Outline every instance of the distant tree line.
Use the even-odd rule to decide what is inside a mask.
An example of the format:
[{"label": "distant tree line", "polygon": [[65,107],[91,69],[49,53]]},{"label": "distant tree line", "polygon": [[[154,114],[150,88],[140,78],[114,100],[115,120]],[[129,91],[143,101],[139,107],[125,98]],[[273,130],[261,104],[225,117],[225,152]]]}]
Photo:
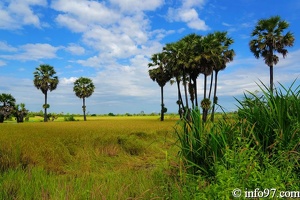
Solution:
[{"label": "distant tree line", "polygon": [[[149,69],[149,75],[152,80],[157,82],[161,91],[161,121],[164,121],[164,114],[167,110],[164,104],[164,96],[163,87],[169,82],[172,84],[176,83],[178,95],[177,105],[180,117],[188,117],[191,109],[202,107],[202,116],[204,123],[207,119],[208,112],[211,111],[211,121],[214,121],[215,106],[218,102],[217,91],[219,72],[225,69],[227,64],[233,60],[235,53],[230,47],[234,42],[231,38],[227,36],[227,32],[221,32],[217,31],[203,36],[193,33],[186,36],[176,42],[170,43],[165,45],[160,53],[152,54],[151,61],[148,65]],[[284,59],[288,52],[286,46],[293,46],[294,41],[294,37],[291,32],[283,33],[290,25],[278,16],[274,16],[267,19],[263,19],[259,20],[251,35],[253,38],[249,43],[250,50],[256,58],[263,57],[267,66],[270,68],[270,91],[273,92],[273,66],[277,64],[279,60],[278,53],[283,55]],[[199,106],[198,100],[197,79],[202,74],[203,76],[203,96]],[[181,87],[181,83],[183,86],[183,92]],[[210,80],[207,79],[210,75]]]}]

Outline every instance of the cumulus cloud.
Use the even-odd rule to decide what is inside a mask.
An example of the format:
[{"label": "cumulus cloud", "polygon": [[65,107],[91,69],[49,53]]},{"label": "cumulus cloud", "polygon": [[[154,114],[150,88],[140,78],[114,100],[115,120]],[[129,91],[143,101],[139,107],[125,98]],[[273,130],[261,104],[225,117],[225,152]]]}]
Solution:
[{"label": "cumulus cloud", "polygon": [[67,51],[74,55],[83,55],[85,53],[85,49],[82,47],[73,43],[70,44],[65,48],[66,50]]},{"label": "cumulus cloud", "polygon": [[19,29],[23,27],[21,26],[28,25],[32,25],[36,27],[41,28],[42,26],[40,19],[41,14],[39,13],[35,13],[36,9],[35,12],[32,7],[35,6],[39,6],[43,7],[47,6],[47,0],[12,0],[7,3],[5,2],[0,2],[0,19],[1,17],[0,25],[0,29],[10,29],[8,30]]},{"label": "cumulus cloud", "polygon": [[69,85],[74,83],[77,79],[77,77],[72,77],[68,78],[64,77],[59,79],[60,83],[59,81],[60,86],[63,85]]},{"label": "cumulus cloud", "polygon": [[67,27],[76,32],[81,32],[86,31],[90,28],[96,25],[109,25],[117,22],[121,18],[117,11],[107,8],[105,4],[97,1],[85,1],[71,0],[67,1],[63,0],[56,0],[52,2],[51,7],[56,10],[61,12],[56,19],[57,22],[62,25]]},{"label": "cumulus cloud", "polygon": [[167,19],[172,22],[174,21],[177,22],[182,22],[186,23],[188,27],[197,30],[201,30],[205,31],[209,29],[204,20],[200,19],[199,15],[196,9],[194,8],[198,7],[202,8],[205,2],[204,0],[199,1],[193,0],[184,0],[179,8],[168,8]]},{"label": "cumulus cloud", "polygon": [[[56,52],[62,47],[55,47],[49,44],[45,43],[36,43],[34,44],[26,44],[18,47],[18,48],[11,48],[14,50],[12,54],[1,55],[2,58],[7,59],[11,59],[25,61],[35,60],[35,61],[43,59],[50,59],[55,58],[57,57]],[[18,50],[16,51],[15,49],[16,49]]]}]

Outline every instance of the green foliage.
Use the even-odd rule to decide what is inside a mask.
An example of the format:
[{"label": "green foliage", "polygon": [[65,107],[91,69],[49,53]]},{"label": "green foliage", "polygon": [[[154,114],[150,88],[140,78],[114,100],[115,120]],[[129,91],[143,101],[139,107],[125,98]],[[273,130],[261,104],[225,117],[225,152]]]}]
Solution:
[{"label": "green foliage", "polygon": [[200,111],[197,108],[191,111],[190,119],[185,119],[179,122],[176,128],[176,132],[179,140],[180,148],[181,149],[180,154],[186,165],[188,172],[195,174],[201,174],[209,177],[214,176],[214,163],[222,159],[225,152],[225,149],[228,145],[228,141],[231,141],[235,134],[232,132],[232,127],[223,122],[218,123],[220,124],[208,123],[204,123],[201,119]]},{"label": "green foliage", "polygon": [[245,96],[244,101],[239,101],[239,106],[238,115],[240,120],[245,120],[250,125],[254,127],[253,132],[253,145],[267,153],[275,153],[280,150],[289,151],[299,151],[300,147],[299,137],[300,139],[300,106],[299,102],[300,98],[300,93],[299,86],[293,90],[293,83],[289,88],[285,88],[281,84],[281,88],[275,88],[274,94],[264,85],[260,87],[262,93],[261,97],[257,94],[249,92]]},{"label": "green foliage", "polygon": [[180,157],[183,161],[183,166],[180,167],[179,172],[183,189],[190,199],[233,199],[232,192],[234,188],[239,188],[243,191],[252,190],[256,188],[275,188],[279,191],[297,191],[300,186],[299,178],[300,176],[300,165],[299,115],[300,111],[299,104],[300,97],[299,86],[292,90],[293,85],[287,89],[281,85],[281,89],[276,89],[273,94],[267,87],[261,87],[261,95],[258,93],[248,93],[243,101],[239,101],[240,105],[236,117],[232,113],[229,118],[227,116],[219,118],[215,123],[202,121],[198,110],[192,110],[190,119],[179,122],[176,131],[179,139]]},{"label": "green foliage", "polygon": [[76,121],[74,117],[74,115],[68,115],[64,117],[64,121]]},{"label": "green foliage", "polygon": [[22,104],[19,104],[15,106],[14,115],[15,116],[18,123],[20,123],[24,122],[24,118],[27,116],[28,112],[29,111],[25,108],[25,104],[21,103]]}]

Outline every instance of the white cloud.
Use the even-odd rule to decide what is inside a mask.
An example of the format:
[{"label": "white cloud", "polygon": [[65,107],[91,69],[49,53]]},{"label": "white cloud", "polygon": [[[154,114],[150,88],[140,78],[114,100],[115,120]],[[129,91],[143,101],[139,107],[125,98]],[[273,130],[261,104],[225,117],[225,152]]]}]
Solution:
[{"label": "white cloud", "polygon": [[1,17],[0,25],[0,29],[10,29],[8,30],[19,29],[25,25],[32,25],[39,28],[43,25],[40,21],[40,14],[34,12],[32,8],[34,6],[40,6],[44,7],[47,6],[47,0],[12,0],[8,2],[10,3],[0,2],[0,19]]},{"label": "white cloud", "polygon": [[196,9],[194,8],[198,7],[202,8],[205,2],[204,0],[199,1],[193,0],[184,0],[182,3],[181,7],[177,8],[169,8],[168,11],[167,15],[167,19],[172,22],[174,21],[177,22],[182,22],[186,23],[189,28],[197,30],[201,30],[205,31],[210,29],[209,28],[206,24],[204,20],[200,19],[199,15]]},{"label": "white cloud", "polygon": [[77,77],[72,77],[68,78],[62,77],[64,78],[60,78],[59,81],[60,86],[63,85],[69,85],[74,83],[77,79]]},{"label": "white cloud", "polygon": [[0,61],[0,67],[3,66],[7,65],[5,64],[7,63],[1,60]]},{"label": "white cloud", "polygon": [[8,44],[6,43],[8,42],[4,42],[0,41],[0,51],[11,52],[16,52],[17,50],[18,49]]},{"label": "white cloud", "polygon": [[82,47],[78,45],[71,43],[67,48],[66,46],[66,50],[74,55],[83,55],[85,53],[85,49]]},{"label": "white cloud", "polygon": [[206,1],[207,0],[182,0],[182,7],[187,8],[197,7],[202,8],[204,5]]},{"label": "white cloud", "polygon": [[144,11],[153,11],[163,5],[164,1],[162,0],[145,0],[141,1],[131,0],[110,0],[111,3],[119,7],[122,12],[129,13],[134,13]]},{"label": "white cloud", "polygon": [[72,31],[82,34],[82,40],[84,44],[96,51],[94,55],[84,60],[80,60],[77,62],[85,66],[100,67],[103,63],[107,64],[114,63],[119,59],[129,58],[143,51],[147,53],[145,49],[150,47],[152,43],[157,42],[154,40],[159,40],[169,33],[163,32],[155,34],[157,33],[151,31],[150,22],[143,13],[144,10],[154,10],[162,5],[163,1],[159,0],[151,1],[149,0],[138,3],[134,2],[134,9],[139,10],[131,13],[125,12],[129,4],[132,10],[132,1],[119,1],[117,0],[111,1],[112,5],[96,1],[83,1],[75,0],[69,1],[57,0],[52,2],[51,7],[61,13],[57,16],[56,20],[59,24],[66,27]]},{"label": "white cloud", "polygon": [[[26,61],[33,60],[37,61],[43,59],[50,59],[55,58],[57,57],[56,52],[62,47],[55,47],[49,44],[43,43],[38,43],[34,44],[26,44],[21,46],[17,48],[18,50],[17,52],[13,51],[14,54],[1,55],[2,58],[7,59],[17,60]],[[13,48],[14,50],[16,49],[14,48]]]},{"label": "white cloud", "polygon": [[87,31],[91,27],[98,25],[109,25],[115,23],[120,19],[120,15],[115,10],[107,8],[104,3],[96,1],[69,0],[68,1],[62,0],[52,1],[51,7],[56,10],[63,13],[58,15],[56,19],[59,24],[66,26],[72,30],[76,32],[80,32]]}]

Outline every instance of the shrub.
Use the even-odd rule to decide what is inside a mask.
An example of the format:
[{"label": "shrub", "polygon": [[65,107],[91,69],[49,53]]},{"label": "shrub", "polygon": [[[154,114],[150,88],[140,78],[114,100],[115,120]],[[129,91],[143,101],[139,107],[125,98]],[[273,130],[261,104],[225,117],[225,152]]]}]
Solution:
[{"label": "shrub", "polygon": [[74,115],[68,115],[64,117],[64,121],[75,121]]}]

